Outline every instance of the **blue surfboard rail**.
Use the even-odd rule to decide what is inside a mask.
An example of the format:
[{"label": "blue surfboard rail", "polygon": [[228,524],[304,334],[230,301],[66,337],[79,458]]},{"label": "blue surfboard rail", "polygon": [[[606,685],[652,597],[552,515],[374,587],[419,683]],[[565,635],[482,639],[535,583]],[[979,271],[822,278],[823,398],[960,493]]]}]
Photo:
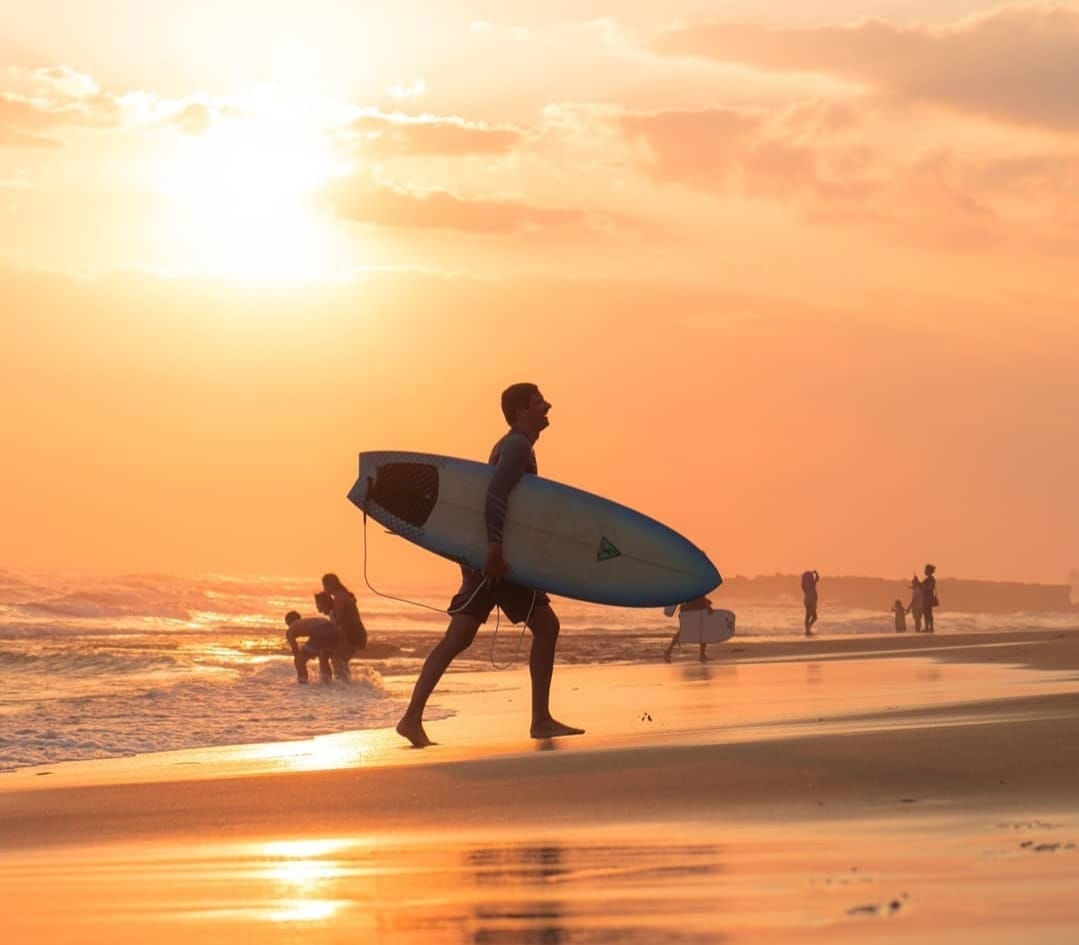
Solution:
[{"label": "blue surfboard rail", "polygon": [[[691,600],[715,589],[723,580],[706,554],[669,526],[609,499],[540,476],[526,475],[511,494],[507,518],[505,547],[513,581],[557,595],[596,603],[635,607],[652,607]],[[347,495],[350,501],[390,531],[423,548],[480,571],[488,551],[482,513],[487,484],[494,469],[490,464],[435,454],[401,451],[369,451],[359,454],[359,476]]]}]

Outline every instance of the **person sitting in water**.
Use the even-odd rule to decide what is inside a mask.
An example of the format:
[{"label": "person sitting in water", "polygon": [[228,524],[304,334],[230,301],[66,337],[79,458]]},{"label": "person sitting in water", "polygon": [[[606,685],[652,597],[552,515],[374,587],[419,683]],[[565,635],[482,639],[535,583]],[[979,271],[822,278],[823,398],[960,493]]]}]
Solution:
[{"label": "person sitting in water", "polygon": [[[331,662],[337,651],[339,643],[339,632],[333,622],[323,617],[312,617],[304,618],[295,610],[288,612],[284,617],[287,626],[286,637],[293,656],[298,682],[308,683],[307,661],[317,657],[319,664],[321,681],[327,683],[333,680]],[[302,646],[297,642],[300,637],[307,637]]]}]

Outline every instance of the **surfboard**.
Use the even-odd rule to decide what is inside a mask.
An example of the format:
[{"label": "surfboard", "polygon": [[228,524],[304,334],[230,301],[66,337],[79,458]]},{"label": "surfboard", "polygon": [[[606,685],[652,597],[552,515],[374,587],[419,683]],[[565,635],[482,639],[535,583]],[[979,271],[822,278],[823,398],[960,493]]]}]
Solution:
[{"label": "surfboard", "polygon": [[724,642],[735,634],[735,613],[729,610],[717,609],[710,612],[705,609],[697,610],[684,611],[679,614],[679,641],[684,644],[701,643],[707,644]]},{"label": "surfboard", "polygon": [[[608,499],[540,476],[526,474],[510,494],[502,544],[513,582],[554,594],[588,602],[633,607],[653,607],[693,599],[717,587],[723,579],[703,551],[673,529],[643,514]],[[441,556],[481,571],[487,554],[485,515],[486,492],[495,467],[486,463],[426,453],[391,451],[372,451],[359,453],[359,475],[347,498],[391,532]]]}]

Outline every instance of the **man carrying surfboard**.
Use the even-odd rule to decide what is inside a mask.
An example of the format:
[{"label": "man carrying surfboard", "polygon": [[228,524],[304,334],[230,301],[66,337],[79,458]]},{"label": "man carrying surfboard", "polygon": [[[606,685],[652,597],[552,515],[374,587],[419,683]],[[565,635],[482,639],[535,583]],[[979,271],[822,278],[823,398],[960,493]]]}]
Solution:
[{"label": "man carrying surfboard", "polygon": [[502,552],[503,531],[510,493],[526,473],[537,474],[534,444],[549,423],[548,414],[551,407],[534,383],[517,383],[502,391],[501,410],[511,430],[493,446],[489,461],[495,468],[486,494],[485,515],[489,551],[482,572],[462,564],[462,585],[449,604],[450,623],[442,639],[429,653],[415,685],[408,708],[395,729],[415,747],[426,747],[432,743],[423,728],[422,717],[428,699],[452,660],[471,645],[479,629],[496,605],[514,623],[525,622],[533,636],[529,660],[532,694],[530,737],[541,739],[580,734],[584,730],[560,723],[550,715],[549,698],[560,623],[546,594],[507,580],[511,572]]}]

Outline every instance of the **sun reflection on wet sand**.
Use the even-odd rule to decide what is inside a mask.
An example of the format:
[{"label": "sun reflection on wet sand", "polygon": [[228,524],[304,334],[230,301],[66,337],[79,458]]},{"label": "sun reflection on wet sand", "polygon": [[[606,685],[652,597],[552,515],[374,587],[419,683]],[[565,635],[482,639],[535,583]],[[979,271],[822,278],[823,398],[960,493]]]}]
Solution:
[{"label": "sun reflection on wet sand", "polygon": [[282,770],[304,771],[327,770],[364,766],[387,736],[377,733],[363,733],[359,736],[351,733],[337,735],[320,736],[299,741],[257,744],[243,748],[252,760],[272,762],[275,769]]},{"label": "sun reflection on wet sand", "polygon": [[[9,918],[7,941],[98,941],[106,933],[111,945],[157,941],[167,945],[196,939],[202,945],[250,940],[266,945],[309,940],[323,942],[376,941],[398,945],[612,941],[633,945],[677,940],[682,943],[747,942],[838,941],[1006,942],[1021,927],[1033,942],[1065,941],[1052,936],[1067,926],[1070,898],[1064,892],[1076,860],[1076,821],[1069,816],[1010,821],[951,815],[945,817],[824,824],[646,823],[542,831],[510,828],[464,833],[390,834],[350,838],[281,840],[227,844],[133,845],[72,851],[69,857],[23,857],[19,869],[0,864],[0,882],[19,907]],[[987,929],[973,904],[991,902],[1002,928]]]}]

